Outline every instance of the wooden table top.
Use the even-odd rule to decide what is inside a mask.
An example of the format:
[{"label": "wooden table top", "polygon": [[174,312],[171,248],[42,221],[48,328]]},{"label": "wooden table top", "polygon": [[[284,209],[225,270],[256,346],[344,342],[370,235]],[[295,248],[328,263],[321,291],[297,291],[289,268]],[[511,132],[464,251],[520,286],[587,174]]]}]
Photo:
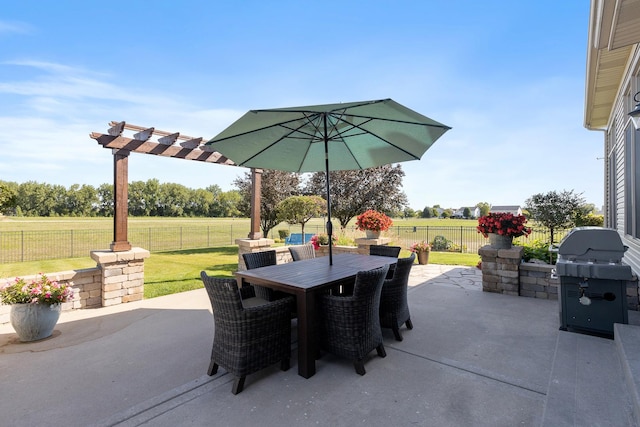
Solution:
[{"label": "wooden table top", "polygon": [[338,254],[333,257],[333,265],[329,265],[329,257],[320,257],[308,260],[298,261],[236,272],[236,276],[253,284],[278,285],[283,288],[292,288],[292,290],[309,290],[319,287],[333,284],[356,275],[358,271],[369,270],[388,264],[394,264],[397,259],[389,257],[352,254]]}]

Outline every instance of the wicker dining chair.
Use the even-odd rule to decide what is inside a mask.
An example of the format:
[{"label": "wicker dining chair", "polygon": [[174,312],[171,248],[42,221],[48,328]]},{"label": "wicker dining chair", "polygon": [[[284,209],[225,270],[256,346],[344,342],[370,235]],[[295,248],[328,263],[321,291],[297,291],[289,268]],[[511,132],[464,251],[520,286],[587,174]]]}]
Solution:
[{"label": "wicker dining chair", "polygon": [[372,255],[392,257],[396,258],[400,255],[401,247],[397,246],[381,245],[371,245],[369,249],[369,254]]},{"label": "wicker dining chair", "polygon": [[291,345],[291,326],[290,315],[293,298],[289,297],[251,307],[243,307],[243,297],[253,296],[253,286],[244,286],[239,290],[235,279],[210,277],[202,270],[201,277],[210,299],[214,320],[214,337],[208,375],[216,374],[220,365],[235,377],[232,392],[235,396],[243,390],[246,376],[279,362],[284,372],[290,368]]},{"label": "wicker dining chair", "polygon": [[[248,270],[277,264],[276,251],[273,250],[259,252],[247,253],[242,254],[245,265]],[[277,292],[276,292],[269,288],[257,285],[254,285],[256,295],[268,301],[273,301],[287,295]]]},{"label": "wicker dining chair", "polygon": [[397,341],[404,340],[398,328],[404,323],[409,330],[414,329],[411,319],[407,299],[408,281],[411,269],[415,259],[415,253],[412,253],[410,257],[398,259],[396,265],[392,278],[385,280],[382,289],[379,310],[381,328],[391,328]]},{"label": "wicker dining chair", "polygon": [[[398,258],[402,247],[397,246],[379,245],[371,245],[369,249],[369,255],[385,256],[389,257]],[[395,265],[391,264],[386,278],[389,279],[393,276],[394,268],[395,270]]]},{"label": "wicker dining chair", "polygon": [[320,348],[333,354],[353,360],[356,372],[360,375],[366,374],[364,366],[364,358],[375,348],[379,357],[386,357],[379,320],[379,303],[383,282],[388,270],[388,265],[376,269],[358,272],[356,277],[353,295],[348,296],[326,295],[321,295],[319,299],[320,307]]},{"label": "wicker dining chair", "polygon": [[307,260],[315,258],[315,250],[312,244],[305,244],[301,245],[289,246],[288,248],[291,254],[293,261]]}]

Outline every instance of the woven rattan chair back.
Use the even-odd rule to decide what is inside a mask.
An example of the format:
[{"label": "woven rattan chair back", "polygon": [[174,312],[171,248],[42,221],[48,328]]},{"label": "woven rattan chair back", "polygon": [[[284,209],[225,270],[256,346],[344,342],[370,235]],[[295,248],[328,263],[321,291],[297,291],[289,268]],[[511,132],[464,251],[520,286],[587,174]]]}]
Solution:
[{"label": "woven rattan chair back", "polygon": [[[259,252],[247,253],[242,254],[245,265],[248,270],[277,264],[276,251],[273,250]],[[280,295],[276,295],[272,289],[256,285],[255,288],[255,292],[257,296],[268,301],[273,301],[282,296]]]},{"label": "woven rattan chair back", "polygon": [[291,254],[293,261],[307,260],[315,258],[315,250],[313,246],[309,244],[302,245],[290,246],[288,248]]},{"label": "woven rattan chair back", "polygon": [[391,278],[384,281],[380,303],[380,323],[382,328],[391,328],[397,341],[404,340],[398,328],[404,323],[409,330],[413,328],[410,315],[407,298],[408,284],[409,275],[415,259],[415,253],[412,253],[410,257],[398,259],[393,275]]},{"label": "woven rattan chair back", "polygon": [[212,307],[214,320],[214,337],[208,374],[213,375],[217,373],[218,366],[222,366],[235,377],[232,393],[237,394],[242,391],[246,376],[280,361],[282,370],[288,370],[290,363],[291,323],[290,318],[291,306],[293,301],[291,297],[248,308],[243,307],[240,293],[235,279],[212,278],[202,271],[201,278],[209,296]]},{"label": "woven rattan chair back", "polygon": [[320,299],[321,333],[321,348],[331,353],[353,360],[356,372],[361,375],[365,375],[364,357],[375,348],[380,357],[385,357],[386,353],[384,348],[378,313],[382,285],[388,270],[388,265],[377,269],[358,272],[355,282],[353,295],[348,296],[322,295]]},{"label": "woven rattan chair back", "polygon": [[372,255],[392,257],[396,258],[400,255],[401,247],[397,246],[379,245],[371,245],[369,250],[369,254]]}]

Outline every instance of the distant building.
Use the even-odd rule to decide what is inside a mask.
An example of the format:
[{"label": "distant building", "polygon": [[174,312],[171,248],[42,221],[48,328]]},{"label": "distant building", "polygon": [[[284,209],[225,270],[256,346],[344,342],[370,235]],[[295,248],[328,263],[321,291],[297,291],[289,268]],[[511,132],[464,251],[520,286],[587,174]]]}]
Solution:
[{"label": "distant building", "polygon": [[470,214],[469,218],[478,218],[480,215],[480,210],[478,207],[474,206],[475,207],[462,207],[453,212],[452,218],[464,218],[464,211],[465,209],[469,209]]},{"label": "distant building", "polygon": [[495,205],[497,206],[492,206],[490,210],[490,213],[510,213],[514,215],[520,215],[522,214],[522,210],[520,206],[516,205],[503,205],[499,206]]}]

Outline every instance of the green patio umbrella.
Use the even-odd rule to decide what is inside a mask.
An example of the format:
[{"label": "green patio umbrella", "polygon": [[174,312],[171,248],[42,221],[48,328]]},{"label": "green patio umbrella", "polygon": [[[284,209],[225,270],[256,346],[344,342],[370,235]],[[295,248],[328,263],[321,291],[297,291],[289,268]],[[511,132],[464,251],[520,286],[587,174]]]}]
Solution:
[{"label": "green patio umbrella", "polygon": [[[325,171],[328,209],[327,232],[331,243],[332,230],[329,185],[329,171],[364,169],[411,160],[419,160],[426,150],[450,128],[397,103],[391,99],[285,108],[251,110],[205,144],[214,149],[240,166],[304,173]],[[332,265],[332,250],[329,244],[329,260]]]}]

